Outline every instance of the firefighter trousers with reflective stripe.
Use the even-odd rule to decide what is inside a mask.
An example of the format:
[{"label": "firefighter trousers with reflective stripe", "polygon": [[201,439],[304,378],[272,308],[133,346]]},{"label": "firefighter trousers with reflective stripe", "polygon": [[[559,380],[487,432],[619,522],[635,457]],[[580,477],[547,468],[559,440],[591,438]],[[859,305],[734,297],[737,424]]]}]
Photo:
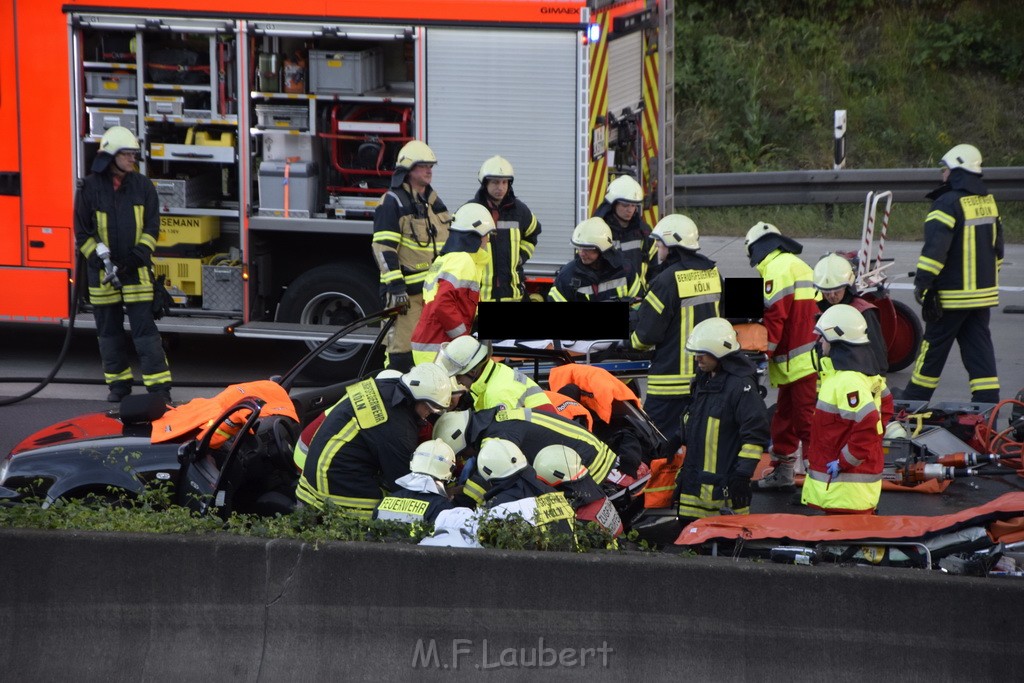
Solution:
[{"label": "firefighter trousers with reflective stripe", "polygon": [[937,322],[927,323],[920,351],[909,382],[901,398],[908,400],[929,400],[938,386],[940,377],[954,341],[958,344],[962,361],[969,376],[973,402],[995,403],[999,401],[999,385],[994,350],[989,327],[991,308],[945,309]]},{"label": "firefighter trousers with reflective stripe", "polygon": [[100,352],[106,383],[126,387],[130,386],[132,379],[126,340],[123,327],[125,311],[128,316],[133,344],[138,355],[144,384],[149,391],[169,390],[171,386],[171,376],[159,333],[153,318],[151,301],[132,303],[96,306],[94,310]]}]

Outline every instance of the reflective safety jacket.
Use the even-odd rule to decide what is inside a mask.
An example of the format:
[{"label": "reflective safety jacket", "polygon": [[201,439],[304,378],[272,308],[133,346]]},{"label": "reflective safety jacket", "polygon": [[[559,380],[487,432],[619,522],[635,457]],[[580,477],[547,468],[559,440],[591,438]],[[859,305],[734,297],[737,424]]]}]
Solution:
[{"label": "reflective safety jacket", "polygon": [[119,305],[122,301],[126,303],[153,301],[153,286],[149,268],[151,256],[156,247],[160,226],[159,200],[152,181],[140,173],[132,172],[125,175],[116,191],[110,173],[93,173],[85,178],[75,196],[74,209],[74,226],[77,249],[86,259],[94,253],[99,242],[110,248],[112,262],[125,264],[134,251],[144,253],[146,265],[135,269],[121,268],[117,274],[122,286],[120,290],[114,288],[112,284],[101,284],[106,275],[104,270],[88,265],[89,299],[93,305]]},{"label": "reflective safety jacket", "polygon": [[[609,472],[616,464],[617,456],[609,446],[576,422],[547,412],[527,409],[509,410],[490,409],[475,412],[471,417],[466,436],[467,443],[479,448],[486,439],[499,438],[513,442],[521,449],[530,463],[540,450],[549,445],[563,445],[577,452],[593,480],[599,484],[607,478]],[[487,484],[476,474],[466,482],[464,493],[477,504],[481,503]]]},{"label": "reflective safety jacket", "polygon": [[[724,506],[733,506],[727,494],[730,479],[734,477],[750,478],[770,441],[768,413],[755,381],[756,369],[752,361],[739,352],[723,356],[716,374],[699,373],[693,383],[691,404],[684,418],[684,434],[686,445],[686,455],[679,473],[678,515],[685,517],[702,518],[719,514]],[[749,507],[732,509],[739,514],[749,512]]]},{"label": "reflective safety jacket", "polygon": [[649,285],[647,293],[639,308],[636,326],[630,337],[632,348],[639,350],[654,349],[647,384],[648,396],[676,397],[689,395],[691,381],[695,375],[694,356],[685,352],[685,342],[695,325],[704,320],[718,315],[722,289],[722,279],[713,260],[693,251],[679,248],[672,248],[667,259]]},{"label": "reflective safety jacket", "polygon": [[548,293],[548,300],[560,302],[603,301],[622,301],[631,302],[640,295],[642,283],[639,273],[623,255],[612,248],[602,254],[595,263],[596,268],[584,265],[577,254],[571,262],[561,267],[556,275],[554,283]]},{"label": "reflective safety jacket", "polygon": [[437,257],[447,238],[451,215],[432,187],[427,187],[425,198],[417,195],[407,182],[386,192],[374,215],[374,234],[372,242],[373,252],[379,269],[382,290],[386,292],[417,294],[421,292],[430,265]]},{"label": "reflective safety jacket", "polygon": [[397,379],[370,379],[355,383],[346,389],[346,395],[332,407],[316,432],[303,462],[295,462],[302,472],[296,493],[299,500],[321,510],[329,500],[346,515],[369,520],[373,511],[382,498],[382,492],[397,490],[396,480],[409,473],[410,458],[418,443],[420,421]]},{"label": "reflective safety jacket", "polygon": [[[867,324],[867,332],[871,348],[877,364],[876,374],[885,374],[888,369],[888,350],[881,326],[878,308],[862,297],[853,295],[848,287],[840,303],[850,305],[861,312]],[[824,298],[817,302],[818,307],[821,312],[827,311],[830,305]]]},{"label": "reflective safety jacket", "polygon": [[995,200],[988,192],[980,176],[954,168],[949,175],[948,182],[927,196],[934,200],[924,226],[924,244],[916,266],[915,289],[937,290],[943,309],[968,309],[998,306],[998,276],[1004,256],[1004,235]]},{"label": "reflective safety jacket", "polygon": [[397,489],[392,493],[384,497],[373,512],[373,519],[411,524],[432,524],[442,510],[452,509],[453,505],[442,487],[429,475],[416,472],[412,472],[396,480]]},{"label": "reflective safety jacket", "polygon": [[487,249],[491,257],[481,284],[480,301],[520,301],[525,294],[524,275],[524,264],[533,256],[541,231],[541,225],[527,205],[515,197],[511,184],[501,205],[496,207],[483,185],[472,200],[490,209],[496,226],[496,231],[492,232]]},{"label": "reflective safety jacket", "polygon": [[508,477],[493,482],[485,497],[485,505],[503,517],[515,515],[536,527],[541,527],[551,533],[571,535],[574,529],[575,512],[563,494],[537,479],[536,473],[532,467],[528,467]]},{"label": "reflective safety jacket", "polygon": [[[882,447],[882,394],[885,389],[884,380],[878,376],[870,376],[849,368],[853,363],[844,363],[837,353],[846,344],[834,344],[832,354],[835,371],[823,374],[812,422],[810,442],[805,451],[809,464],[803,487],[802,502],[808,506],[836,512],[869,512],[877,507],[880,495],[884,457]],[[839,475],[830,480],[827,471],[827,463],[837,459],[840,467]]]},{"label": "reflective safety jacket", "polygon": [[550,405],[550,401],[542,389],[531,379],[522,372],[502,363],[498,363],[489,359],[486,363],[485,368],[479,377],[471,386],[470,391],[474,410],[478,411],[491,408],[534,408]]},{"label": "reflective safety jacket", "polygon": [[443,343],[470,332],[477,312],[481,283],[490,257],[485,250],[480,249],[473,253],[455,251],[443,254],[430,266],[423,291],[424,308],[411,337],[411,344],[414,354],[430,354],[417,362],[432,361]]},{"label": "reflective safety jacket", "polygon": [[768,337],[769,377],[773,386],[785,385],[815,373],[811,352],[816,340],[814,328],[818,311],[816,303],[818,295],[813,285],[813,270],[796,255],[776,248],[755,266],[764,280],[764,314],[763,321]]},{"label": "reflective safety jacket", "polygon": [[602,218],[611,229],[614,247],[621,251],[631,270],[639,276],[641,291],[647,287],[649,269],[657,262],[657,248],[655,240],[651,236],[651,227],[644,222],[642,216],[642,209],[637,209],[628,225],[622,225],[615,214],[613,203],[604,200],[593,216]]}]

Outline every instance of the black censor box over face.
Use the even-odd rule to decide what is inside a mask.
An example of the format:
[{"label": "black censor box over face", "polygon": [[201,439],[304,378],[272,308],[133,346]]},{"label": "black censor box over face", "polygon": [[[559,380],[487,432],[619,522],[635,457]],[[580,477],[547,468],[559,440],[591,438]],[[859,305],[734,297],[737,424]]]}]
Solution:
[{"label": "black censor box over face", "polygon": [[626,339],[629,335],[629,303],[621,302],[480,302],[478,309],[478,334],[481,339],[499,340],[504,339],[535,340],[551,339],[592,340]]}]

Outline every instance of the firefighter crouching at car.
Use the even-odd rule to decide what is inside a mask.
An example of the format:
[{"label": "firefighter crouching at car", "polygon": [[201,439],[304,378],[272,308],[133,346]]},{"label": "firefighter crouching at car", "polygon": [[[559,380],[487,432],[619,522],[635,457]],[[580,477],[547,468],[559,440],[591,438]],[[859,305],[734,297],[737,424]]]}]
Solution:
[{"label": "firefighter crouching at car", "polygon": [[471,332],[476,317],[481,286],[490,257],[486,248],[495,227],[490,212],[479,204],[469,203],[457,210],[449,230],[448,239],[438,259],[434,261],[428,272],[423,291],[423,310],[411,337],[414,363],[433,362],[443,343]]},{"label": "firefighter crouching at car", "polygon": [[697,324],[686,341],[686,350],[695,355],[699,371],[693,382],[691,403],[684,419],[686,454],[678,479],[678,514],[684,522],[719,514],[725,506],[740,514],[748,513],[751,500],[751,478],[769,440],[769,422],[766,408],[755,381],[756,367],[742,352],[732,325],[725,319],[715,317]]},{"label": "firefighter crouching at car", "polygon": [[417,365],[399,378],[368,379],[349,386],[344,397],[330,409],[314,435],[303,460],[301,450],[296,449],[296,465],[302,472],[296,494],[300,501],[320,509],[329,501],[345,515],[361,519],[370,519],[384,492],[395,491],[397,480],[410,472],[410,455],[417,446],[420,429],[430,415],[443,412],[450,407],[452,383],[447,374],[433,363]]},{"label": "firefighter crouching at car", "polygon": [[423,142],[414,139],[403,146],[398,155],[390,189],[384,196],[374,215],[373,253],[380,271],[381,292],[387,306],[408,306],[407,312],[397,318],[387,340],[388,366],[404,372],[413,366],[410,339],[423,308],[422,288],[430,265],[437,257],[447,238],[451,217],[445,205],[431,186],[432,168],[438,162],[432,150]]},{"label": "firefighter crouching at car", "polygon": [[534,468],[540,481],[563,493],[575,513],[576,519],[583,523],[594,522],[615,538],[622,534],[623,526],[620,517],[614,505],[590,475],[577,452],[568,446],[560,445],[551,445],[540,450],[534,458]]},{"label": "firefighter crouching at car", "polygon": [[822,299],[816,303],[822,314],[832,306],[840,303],[850,305],[862,313],[867,324],[868,337],[877,362],[877,374],[885,374],[888,369],[888,352],[882,330],[877,307],[856,293],[854,287],[855,277],[850,260],[837,253],[828,253],[814,267],[813,275],[815,288],[821,293]]},{"label": "firefighter crouching at car", "polygon": [[623,175],[616,178],[609,183],[605,199],[595,212],[594,217],[601,218],[610,228],[614,245],[622,254],[631,271],[637,274],[640,282],[641,293],[648,283],[649,269],[656,256],[656,247],[651,238],[651,228],[642,220],[643,189],[633,177]]},{"label": "firefighter crouching at car", "polygon": [[[76,247],[86,259],[89,299],[93,306],[105,382],[109,388],[108,401],[117,402],[132,392],[132,376],[123,328],[124,315],[127,311],[134,346],[138,355],[144,384],[148,392],[158,394],[169,404],[172,378],[152,310],[154,295],[151,266],[160,228],[159,200],[152,182],[134,169],[141,145],[128,128],[113,126],[104,133],[89,176],[84,179],[75,196],[74,216]],[[107,264],[116,267],[116,273],[107,272]]]},{"label": "firefighter crouching at car", "polygon": [[867,333],[867,325],[862,314],[850,305],[837,304],[821,315],[814,332],[820,336],[821,356],[830,358],[833,370],[823,373],[811,430],[811,440],[807,449],[808,467],[802,490],[802,503],[832,513],[873,513],[879,501],[884,462],[881,396],[884,380],[874,372],[875,361]]},{"label": "firefighter crouching at car", "polygon": [[557,272],[554,283],[548,293],[548,300],[557,302],[604,301],[623,301],[631,303],[639,296],[642,284],[640,273],[613,243],[611,230],[601,218],[590,218],[577,225],[572,234],[571,243],[576,249],[574,260],[562,266]]},{"label": "firefighter crouching at car", "polygon": [[461,478],[464,482],[463,493],[467,499],[464,503],[480,505],[487,487],[486,482],[478,476],[472,456],[489,439],[499,438],[515,443],[526,455],[530,463],[543,448],[552,445],[563,445],[574,450],[588,468],[591,476],[598,484],[602,483],[618,462],[617,454],[604,442],[574,421],[543,411],[524,409],[509,410],[493,408],[477,411],[452,411],[441,416],[434,425],[434,436],[443,440],[461,457],[466,461]]},{"label": "firefighter crouching at car", "polygon": [[995,201],[982,180],[982,156],[973,145],[962,144],[951,148],[941,160],[943,185],[928,195],[933,202],[924,227],[924,244],[917,263],[914,285],[915,298],[922,307],[925,330],[921,348],[910,379],[900,398],[911,400],[930,400],[938,382],[954,340],[958,343],[974,402],[998,403],[1000,388],[989,326],[991,309],[999,305],[998,278],[1004,255],[1004,234]]},{"label": "firefighter crouching at car", "polygon": [[374,519],[412,524],[432,524],[441,512],[453,507],[445,488],[446,483],[452,480],[456,463],[455,452],[441,439],[432,439],[417,446],[411,457],[409,465],[410,473],[396,479],[396,490],[384,497],[372,514]]},{"label": "firefighter crouching at car", "polygon": [[496,226],[496,230],[486,248],[491,257],[481,284],[480,301],[521,301],[525,294],[524,264],[533,256],[541,231],[541,226],[536,217],[526,204],[517,198],[513,190],[514,171],[510,162],[500,156],[493,156],[483,163],[478,174],[480,187],[472,201],[487,207]]},{"label": "firefighter crouching at car", "polygon": [[745,239],[746,251],[751,263],[763,278],[764,304],[763,323],[767,331],[769,380],[778,390],[776,408],[771,421],[771,453],[772,469],[766,477],[753,483],[754,490],[787,489],[793,486],[796,461],[810,437],[810,423],[814,408],[817,380],[812,355],[815,339],[813,330],[817,309],[812,269],[797,256],[804,249],[798,242],[782,235],[778,228],[760,221],[749,230]]},{"label": "firefighter crouching at car", "polygon": [[460,384],[469,390],[467,399],[475,410],[500,407],[507,408],[546,408],[554,412],[547,395],[535,382],[520,371],[491,359],[491,345],[489,341],[483,342],[469,335],[464,335],[442,345],[435,362]]},{"label": "firefighter crouching at car", "polygon": [[683,350],[683,343],[699,322],[718,315],[722,289],[722,280],[714,261],[699,253],[699,236],[697,226],[687,216],[672,214],[659,221],[652,234],[657,247],[659,267],[638,310],[636,324],[630,338],[631,347],[644,351],[654,348],[648,378],[644,410],[670,443],[681,444],[681,418],[690,400],[690,385],[695,375],[694,358]]}]

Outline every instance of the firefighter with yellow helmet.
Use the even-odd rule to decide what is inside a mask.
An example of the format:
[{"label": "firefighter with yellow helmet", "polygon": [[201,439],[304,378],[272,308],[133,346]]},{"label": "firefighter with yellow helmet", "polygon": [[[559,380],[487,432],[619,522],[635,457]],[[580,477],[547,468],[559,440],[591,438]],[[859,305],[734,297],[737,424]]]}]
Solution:
[{"label": "firefighter with yellow helmet", "polygon": [[118,402],[131,393],[133,380],[124,333],[124,316],[127,312],[134,347],[139,357],[143,383],[148,392],[157,394],[169,403],[172,379],[153,312],[154,287],[151,268],[160,228],[159,199],[151,181],[135,169],[140,147],[134,134],[123,126],[113,126],[104,133],[89,176],[85,178],[75,196],[74,221],[76,248],[86,260],[89,299],[93,306],[105,382],[109,389],[107,401]]},{"label": "firefighter with yellow helmet", "polygon": [[486,207],[491,213],[496,230],[486,248],[491,258],[481,285],[480,301],[521,301],[526,293],[525,286],[524,265],[533,256],[541,231],[541,224],[526,204],[517,197],[513,189],[515,173],[511,163],[507,159],[496,155],[484,161],[479,170],[478,177],[480,187],[472,201]]},{"label": "firefighter with yellow helmet", "polygon": [[614,244],[621,252],[633,271],[638,274],[642,288],[647,286],[649,270],[654,264],[656,256],[656,247],[651,238],[651,227],[643,221],[642,210],[644,199],[643,187],[632,177],[625,174],[617,177],[609,183],[604,200],[595,212],[593,216],[603,219],[611,230]]},{"label": "firefighter with yellow helmet", "polygon": [[527,408],[546,407],[553,411],[549,398],[539,386],[523,372],[503,363],[495,362],[491,357],[491,342],[481,341],[471,335],[463,335],[449,342],[442,343],[435,362],[469,392],[468,398],[474,410],[482,410],[490,408]]},{"label": "firefighter with yellow helmet", "polygon": [[606,301],[623,301],[632,303],[640,294],[642,285],[640,273],[635,269],[631,261],[615,246],[611,230],[602,218],[595,217],[585,220],[576,226],[571,237],[571,243],[576,249],[574,260],[561,267],[555,277],[555,281],[548,293],[548,300],[557,302]]},{"label": "firefighter with yellow helmet", "polygon": [[433,166],[438,162],[434,153],[423,141],[413,140],[404,145],[399,152],[390,188],[375,211],[374,218],[373,253],[380,272],[381,295],[387,306],[406,306],[408,311],[398,317],[387,339],[388,365],[404,372],[413,366],[411,336],[422,311],[423,303],[422,291],[429,267],[438,256],[447,239],[451,215],[431,185]]},{"label": "firefighter with yellow helmet", "polygon": [[888,369],[888,352],[882,330],[877,306],[858,295],[855,286],[855,277],[850,260],[838,253],[830,252],[820,259],[814,268],[813,275],[815,288],[821,293],[822,299],[816,303],[822,314],[832,306],[840,303],[850,305],[862,313],[868,326],[868,337],[877,362],[877,374],[884,374]]}]

